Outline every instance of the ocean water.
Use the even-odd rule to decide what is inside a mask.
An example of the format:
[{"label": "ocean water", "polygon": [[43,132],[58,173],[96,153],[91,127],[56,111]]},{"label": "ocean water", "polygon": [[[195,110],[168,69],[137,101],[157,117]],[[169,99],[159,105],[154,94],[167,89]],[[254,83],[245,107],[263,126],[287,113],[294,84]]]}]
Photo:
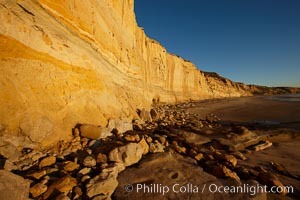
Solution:
[{"label": "ocean water", "polygon": [[296,102],[300,102],[300,94],[296,94],[292,95],[281,95],[266,97],[268,99],[282,101]]}]

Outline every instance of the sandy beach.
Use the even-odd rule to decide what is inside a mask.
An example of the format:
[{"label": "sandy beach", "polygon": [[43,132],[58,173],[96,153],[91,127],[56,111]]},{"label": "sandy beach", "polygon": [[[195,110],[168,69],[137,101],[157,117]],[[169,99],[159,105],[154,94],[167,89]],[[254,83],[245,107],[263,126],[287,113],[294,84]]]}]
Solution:
[{"label": "sandy beach", "polygon": [[275,100],[267,96],[254,96],[252,97],[246,97],[234,98],[211,100],[207,100],[203,101],[195,102],[195,107],[189,108],[188,111],[192,113],[197,113],[204,118],[206,116],[213,113],[219,117],[224,121],[246,122],[249,121],[261,121],[288,122],[300,122],[300,102],[287,101],[283,101]]}]

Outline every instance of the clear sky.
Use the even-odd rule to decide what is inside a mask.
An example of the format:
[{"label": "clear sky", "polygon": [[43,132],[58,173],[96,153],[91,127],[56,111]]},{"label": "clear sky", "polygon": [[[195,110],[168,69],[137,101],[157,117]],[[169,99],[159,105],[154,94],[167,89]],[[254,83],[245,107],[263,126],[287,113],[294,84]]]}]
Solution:
[{"label": "clear sky", "polygon": [[233,81],[270,86],[296,86],[300,87],[300,0],[135,0],[135,11],[138,24],[143,28],[148,36],[158,41],[170,52],[178,55],[193,62],[200,70],[216,72],[225,77],[229,78]]}]

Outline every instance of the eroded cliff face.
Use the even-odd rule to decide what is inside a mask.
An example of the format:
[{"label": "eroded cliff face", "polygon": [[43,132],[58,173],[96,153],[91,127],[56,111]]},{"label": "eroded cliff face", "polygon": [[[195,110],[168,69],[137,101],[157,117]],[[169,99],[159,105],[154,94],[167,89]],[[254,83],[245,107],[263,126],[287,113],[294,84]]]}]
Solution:
[{"label": "eroded cliff face", "polygon": [[2,135],[22,136],[27,140],[45,145],[71,134],[71,129],[78,123],[90,123],[105,126],[109,118],[136,118],[136,108],[149,107],[153,100],[169,103],[186,100],[250,95],[249,86],[235,83],[227,79],[223,80],[215,77],[206,76],[191,63],[175,55],[168,53],[164,47],[154,40],[147,37],[142,29],[138,27],[135,18],[133,0],[103,0],[99,1],[89,0],[85,1],[75,0],[0,0],[0,7],[0,97],[0,122]]}]

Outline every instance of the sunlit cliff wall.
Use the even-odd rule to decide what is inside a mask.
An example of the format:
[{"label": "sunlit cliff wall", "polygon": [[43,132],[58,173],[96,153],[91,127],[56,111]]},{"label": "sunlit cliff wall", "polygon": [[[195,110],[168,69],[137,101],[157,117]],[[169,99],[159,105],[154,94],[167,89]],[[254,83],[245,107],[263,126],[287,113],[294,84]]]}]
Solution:
[{"label": "sunlit cliff wall", "polygon": [[186,100],[251,95],[247,86],[230,81],[206,76],[191,63],[175,55],[168,53],[164,47],[154,40],[147,37],[144,32],[137,24],[135,19],[134,0],[39,0],[0,0],[0,106],[0,135],[22,136],[27,140],[47,145],[52,142],[71,134],[71,129],[78,123],[90,123],[105,126],[109,118],[136,118],[136,108],[149,107],[153,99],[169,103]]}]

